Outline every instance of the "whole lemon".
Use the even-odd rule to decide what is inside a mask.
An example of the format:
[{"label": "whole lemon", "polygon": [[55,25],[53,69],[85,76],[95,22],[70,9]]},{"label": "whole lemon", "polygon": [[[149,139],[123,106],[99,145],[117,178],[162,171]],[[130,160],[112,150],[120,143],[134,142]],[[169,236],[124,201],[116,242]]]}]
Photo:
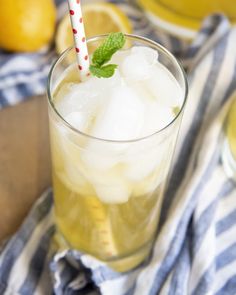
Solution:
[{"label": "whole lemon", "polygon": [[0,48],[11,51],[20,52],[26,52],[35,51],[39,49],[50,41],[54,33],[55,28],[56,10],[53,0],[0,0]]}]

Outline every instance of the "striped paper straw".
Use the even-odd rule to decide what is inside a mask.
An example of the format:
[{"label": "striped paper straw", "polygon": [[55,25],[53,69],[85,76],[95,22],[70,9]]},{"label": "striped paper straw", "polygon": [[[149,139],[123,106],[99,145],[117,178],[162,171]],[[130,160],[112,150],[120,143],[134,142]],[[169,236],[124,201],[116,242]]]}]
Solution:
[{"label": "striped paper straw", "polygon": [[75,47],[76,55],[78,66],[78,68],[80,72],[80,76],[82,81],[86,79],[87,76],[89,76],[89,59],[87,46],[84,27],[80,0],[68,0],[68,3],[70,16]]}]

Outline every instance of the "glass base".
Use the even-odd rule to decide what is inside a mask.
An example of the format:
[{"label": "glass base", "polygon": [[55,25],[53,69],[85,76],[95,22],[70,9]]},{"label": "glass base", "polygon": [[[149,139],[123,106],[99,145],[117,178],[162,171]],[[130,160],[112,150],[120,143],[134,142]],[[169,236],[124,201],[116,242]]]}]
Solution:
[{"label": "glass base", "polygon": [[222,158],[223,166],[226,173],[228,177],[229,177],[235,181],[236,181],[236,161],[233,156],[230,148],[229,145],[227,138],[226,137],[223,143],[222,156]]},{"label": "glass base", "polygon": [[[98,257],[90,253],[85,253],[92,256],[99,260],[103,263],[106,263],[108,267],[109,267],[118,272],[125,272],[129,271],[133,269],[142,263],[147,258],[151,251],[153,243],[153,238],[152,241],[150,241],[137,250],[131,254],[118,257],[114,257],[108,260],[102,260]],[[61,251],[68,249],[73,249],[64,237],[61,232],[57,230],[54,235],[54,241],[57,245],[57,248]],[[80,251],[82,251],[79,249],[74,249]]]}]

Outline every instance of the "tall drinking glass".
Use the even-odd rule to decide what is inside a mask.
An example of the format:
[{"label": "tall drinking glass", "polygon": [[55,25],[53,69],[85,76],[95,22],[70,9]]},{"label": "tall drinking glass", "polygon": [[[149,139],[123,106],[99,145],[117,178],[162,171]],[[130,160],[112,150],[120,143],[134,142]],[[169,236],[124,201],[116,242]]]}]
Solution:
[{"label": "tall drinking glass", "polygon": [[234,97],[225,120],[224,129],[224,138],[222,156],[223,164],[226,172],[228,176],[236,182],[236,93],[233,93]]},{"label": "tall drinking glass", "polygon": [[[141,263],[149,253],[156,235],[162,201],[163,194],[180,124],[187,95],[187,83],[183,69],[173,55],[160,45],[148,39],[132,35],[126,35],[126,49],[135,46],[144,46],[156,50],[159,55],[159,62],[173,75],[181,90],[181,105],[173,110],[174,114],[174,119],[161,129],[141,138],[135,139],[119,140],[98,138],[85,133],[69,124],[55,106],[55,102],[63,84],[70,82],[78,83],[77,71],[69,71],[68,60],[72,64],[75,60],[72,47],[65,51],[53,65],[49,75],[48,90],[48,99],[52,161],[55,214],[57,229],[59,233],[68,246],[91,255],[105,262],[116,271],[127,271]],[[90,53],[102,42],[106,36],[98,36],[87,41]],[[108,95],[104,90],[104,96]]]}]

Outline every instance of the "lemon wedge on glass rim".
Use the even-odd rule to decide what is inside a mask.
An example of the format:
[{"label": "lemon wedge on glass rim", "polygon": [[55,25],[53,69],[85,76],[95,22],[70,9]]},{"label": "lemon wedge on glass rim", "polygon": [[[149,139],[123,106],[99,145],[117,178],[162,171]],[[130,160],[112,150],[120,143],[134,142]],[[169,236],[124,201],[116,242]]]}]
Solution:
[{"label": "lemon wedge on glass rim", "polygon": [[[94,3],[86,4],[82,6],[82,10],[84,23],[86,36],[88,38],[93,36],[113,32],[132,33],[132,26],[128,18],[125,14],[120,8],[113,4],[104,2],[100,2],[98,3]],[[66,14],[59,24],[56,36],[56,51],[60,54],[67,48],[73,44],[73,37],[71,29],[70,19],[68,14]]]}]

